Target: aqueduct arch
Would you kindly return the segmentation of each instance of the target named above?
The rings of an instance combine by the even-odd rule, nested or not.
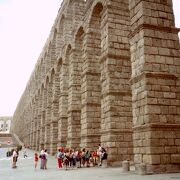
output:
[[[179,39],[178,34],[179,30],[174,26],[174,18],[171,0],[143,0],[139,1],[131,0],[122,0],[118,1],[108,0],[72,0],[63,2],[56,19],[49,37],[38,59],[37,65],[19,102],[13,117],[13,131],[20,137],[22,141],[33,149],[39,150],[44,147],[52,154],[56,153],[56,148],[60,146],[71,148],[81,148],[85,147],[94,150],[99,143],[108,148],[108,165],[120,165],[123,160],[131,160],[135,165],[137,171],[145,164],[148,172],[180,172],[179,166],[180,162],[180,65]]]

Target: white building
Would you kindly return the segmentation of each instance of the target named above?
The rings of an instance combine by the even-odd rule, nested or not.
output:
[[[8,116],[2,116],[4,117],[0,117],[0,133],[10,133],[10,129],[11,125],[12,117]]]

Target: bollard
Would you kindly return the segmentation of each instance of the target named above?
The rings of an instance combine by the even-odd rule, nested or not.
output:
[[[102,168],[107,168],[107,160],[103,160],[102,163]]]
[[[128,160],[124,161],[122,163],[122,170],[123,172],[127,172],[130,171],[130,164]]]
[[[138,174],[142,175],[146,175],[146,164],[142,163],[141,165],[140,163],[138,170],[139,168]]]

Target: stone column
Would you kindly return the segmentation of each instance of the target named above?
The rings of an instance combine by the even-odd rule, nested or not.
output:
[[[30,117],[30,141],[29,145],[32,150],[32,134],[33,128],[32,115],[32,107],[31,105],[30,114],[31,114]]]
[[[39,130],[38,135],[38,139],[39,137],[38,144],[38,150],[40,151],[42,149],[41,144],[42,140],[41,142],[42,130],[42,112],[43,108],[42,103],[42,92],[40,89],[38,94],[39,94],[38,100],[39,98],[38,105],[38,132]]]
[[[33,109],[33,117],[32,115],[33,121],[33,132],[32,145],[32,149],[35,150],[36,134],[36,112],[35,114],[36,108],[36,103],[34,98]]]
[[[44,134],[44,139],[43,137],[44,141],[44,142],[40,144],[44,146],[45,149],[46,147],[45,146],[47,134],[46,128],[47,130],[46,125],[46,118],[47,104],[47,87],[44,87],[43,90],[43,105],[42,120],[42,125],[43,123],[42,129],[42,133],[41,131],[42,135]],[[43,132],[44,130],[44,133]]]
[[[26,146],[29,146],[30,144],[30,114],[29,116],[30,110],[29,106],[28,104],[27,115],[27,128],[26,126],[27,130],[27,139]]]
[[[50,48],[50,57],[51,67],[52,67],[57,63],[56,50],[56,37],[53,37],[53,38],[50,45],[49,50]]]
[[[80,59],[78,59],[77,52],[73,51],[70,56],[69,61],[70,62],[69,67],[69,80],[68,99],[68,133],[67,146],[73,148],[79,148],[80,146],[80,131],[81,127],[80,123],[81,115],[81,94],[80,75]]]
[[[24,129],[23,136],[24,134],[23,141],[24,145],[27,145],[27,141],[28,131],[27,126],[28,128],[28,118],[27,109],[27,105],[24,109],[24,118],[23,116],[24,120]]]
[[[45,135],[45,120],[46,104],[47,104],[46,100],[47,96],[46,95],[47,91],[46,93],[46,87],[45,89],[44,84],[41,88],[40,97],[40,108],[41,106],[40,111],[41,116],[40,123],[40,138],[39,147],[40,145],[39,149],[41,149],[39,150],[44,149]],[[44,75],[45,67],[44,63],[42,63],[41,72],[41,80],[43,79]]]
[[[53,120],[50,125],[50,154],[53,155],[57,152],[58,137],[58,123],[57,119],[55,120]]]
[[[39,151],[40,150],[39,145],[40,147],[40,131],[41,117],[41,113],[40,115],[41,111],[41,107],[40,109],[41,104],[40,99],[40,93],[38,93],[37,102],[37,127],[36,142],[36,150]]]
[[[81,147],[89,148],[93,150],[97,148],[100,142],[101,108],[101,95],[102,91],[101,80],[100,60],[101,52],[101,32],[100,28],[101,24],[101,13],[103,8],[102,4],[98,3],[94,8],[92,12],[93,12],[91,17],[89,17],[90,22],[88,22],[88,26],[85,31],[84,42],[83,41],[84,52],[82,62],[81,86],[81,104],[82,102],[81,109]]]
[[[60,85],[59,72],[55,73],[53,69],[52,76],[52,101],[51,116],[50,133],[50,152],[51,154],[55,154],[57,152],[58,136],[58,128],[59,112],[59,95],[60,91],[59,87]]]
[[[38,104],[39,98],[37,94],[36,96],[36,102],[35,109],[36,107],[35,112],[36,119],[35,126],[35,134],[36,132],[35,137],[35,150],[38,150],[39,146],[39,126],[38,111]]]
[[[35,147],[34,143],[35,135],[34,130],[35,132],[35,123],[33,119],[32,124],[32,140],[31,147],[34,151],[34,145]]]
[[[114,166],[122,164],[122,161],[126,160],[133,161],[133,155],[132,132],[132,106],[131,87],[129,83],[131,76],[130,46],[128,37],[130,25],[129,20],[129,10],[128,8],[129,4],[127,0],[121,0],[117,2],[112,1],[104,5],[102,12],[105,11],[109,13],[104,13],[103,18],[101,21],[101,45],[102,49],[101,62],[101,76],[102,88],[101,109],[102,113],[101,118],[101,141],[102,145],[108,149],[108,165]],[[111,17],[113,17],[113,22],[111,18]]]
[[[41,116],[42,115],[38,114],[37,119],[37,128],[36,141],[36,150],[39,151],[40,150],[39,146],[40,148],[40,126]]]
[[[65,15],[61,16],[61,20],[60,20],[59,24],[57,24],[58,27],[57,28],[56,37],[55,35],[56,39],[56,57],[58,57],[62,54],[59,54],[62,52],[62,48],[64,44],[64,35],[63,37],[64,31],[64,23],[65,17],[63,16]]]
[[[41,121],[40,135],[40,150],[44,149],[44,145],[45,141],[44,143],[45,139],[45,112],[46,111],[42,110]]]
[[[63,63],[60,72],[60,90],[59,107],[59,112],[60,118],[58,122],[58,146],[62,147],[66,147],[67,141],[67,118],[68,120],[67,113],[68,106],[67,99],[68,95],[67,90],[67,82],[68,84],[67,77],[67,65]]]
[[[51,66],[51,61],[50,56],[51,58],[50,53],[50,49],[48,48],[46,48],[46,52],[44,56],[45,60],[45,76],[49,73]]]
[[[30,119],[30,109],[29,104],[27,109],[26,116],[27,120],[26,129],[27,137],[27,141],[25,145],[28,146],[30,146],[30,130],[31,126]]]
[[[51,101],[52,97],[52,87],[50,82],[49,81],[48,79],[47,81],[47,85],[46,83],[47,89],[47,100],[46,115],[46,119],[45,134],[45,150],[46,148],[49,153],[50,151],[50,131],[51,117],[51,113],[52,99]]]
[[[180,103],[179,99],[180,89],[180,65],[179,61],[180,57],[178,31],[175,27],[172,5],[172,0],[153,0],[155,1],[145,0],[137,1],[133,0],[129,0],[129,4],[131,19],[131,32],[130,36],[132,71],[132,77],[131,81],[132,85],[133,113],[133,126],[134,133],[133,137],[134,143],[134,159],[136,170],[141,171],[142,164],[146,165],[147,173],[180,172],[179,165],[180,161],[179,154],[180,143],[179,142],[180,127],[179,123],[180,113]]]

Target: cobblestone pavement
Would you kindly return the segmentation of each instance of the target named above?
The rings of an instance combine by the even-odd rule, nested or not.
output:
[[[40,164],[38,164],[38,168],[34,170],[34,161],[33,157],[34,151],[29,150],[27,151],[28,157],[24,159],[23,156],[23,151],[20,152],[20,154],[17,165],[18,166],[15,170],[11,168],[12,158],[8,158],[6,157],[6,153],[7,149],[2,149],[1,147],[0,152],[0,180],[54,180],[58,179],[65,180],[153,180],[180,180],[180,173],[167,174],[149,175],[144,176],[136,175],[134,171],[130,171],[129,173],[123,173],[121,168],[102,168],[98,167],[94,168],[89,168],[73,169],[65,171],[64,169],[59,170],[57,167],[57,163],[55,157],[49,156],[48,159],[48,169],[46,170],[40,170],[39,167]]]

